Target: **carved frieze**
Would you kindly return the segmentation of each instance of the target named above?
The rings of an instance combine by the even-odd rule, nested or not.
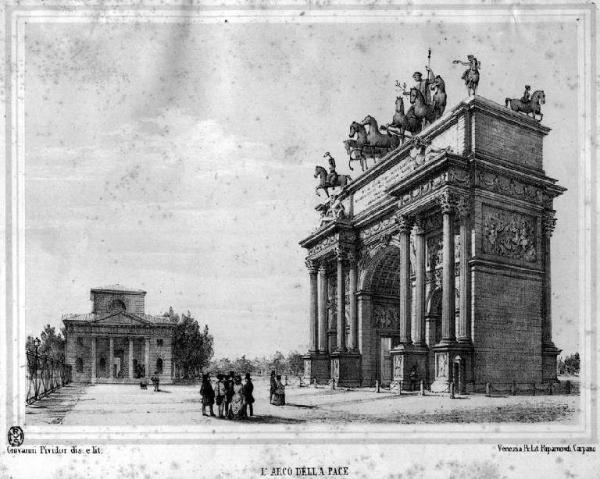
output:
[[[375,304],[373,309],[372,320],[372,327],[380,329],[388,329],[399,330],[399,310],[396,305],[388,304],[390,305],[379,304]]]
[[[334,246],[341,246],[345,247],[354,243],[355,239],[355,233],[351,230],[341,230],[324,238],[318,243],[309,249],[309,252],[308,256],[311,257],[315,256],[321,253],[326,250],[333,249]]]
[[[395,217],[391,216],[380,221],[360,231],[360,236],[361,240],[365,241],[383,231],[394,226],[395,224]]]
[[[534,217],[516,212],[511,212],[484,205],[483,210],[483,253],[531,262],[535,262],[537,258],[536,243],[536,225]]]
[[[541,204],[544,200],[544,194],[542,189],[538,187],[530,185],[515,179],[506,177],[493,172],[478,170],[475,174],[475,186],[497,193],[511,196],[516,198]]]

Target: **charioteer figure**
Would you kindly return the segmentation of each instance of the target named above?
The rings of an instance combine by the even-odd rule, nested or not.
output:
[[[424,79],[421,72],[418,71],[414,73],[412,77],[414,81],[414,88],[420,91],[423,96],[425,100],[426,104],[431,104],[431,97],[430,88],[434,80],[434,76],[429,66],[425,67],[428,72],[427,78]],[[404,88],[403,95],[410,96],[410,90],[406,90],[406,84],[403,84]]]

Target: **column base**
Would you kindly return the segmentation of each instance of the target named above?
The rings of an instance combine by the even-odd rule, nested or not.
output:
[[[320,384],[327,384],[330,377],[330,366],[329,355],[326,353],[318,353],[310,352],[303,356],[304,364],[304,371],[303,380],[309,384],[315,383]]]
[[[542,346],[542,382],[546,383],[551,382],[558,382],[557,373],[557,356],[560,354],[561,350],[556,347],[553,343],[549,343]]]
[[[421,380],[425,380],[427,375],[427,358],[428,350],[427,346],[415,345],[401,345],[389,351],[392,358],[393,372],[393,382],[400,386],[402,390],[411,391],[419,390]]]
[[[440,392],[438,393],[450,392],[450,384],[454,383],[456,393],[463,394],[467,393],[467,383],[473,382],[472,375],[472,364],[473,346],[469,343],[455,343],[441,343],[433,347],[434,355],[434,368],[435,378],[430,388],[432,392]]]
[[[360,387],[361,355],[357,352],[345,352],[337,351],[330,354],[331,372],[331,378],[335,381],[336,385],[344,387]]]

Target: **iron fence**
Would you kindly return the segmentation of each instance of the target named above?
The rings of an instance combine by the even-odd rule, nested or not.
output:
[[[29,351],[26,353],[27,361],[27,388],[26,403],[30,404],[45,396],[63,386],[70,383],[72,379],[72,371],[71,366],[66,364],[62,361],[43,355],[39,355]]]

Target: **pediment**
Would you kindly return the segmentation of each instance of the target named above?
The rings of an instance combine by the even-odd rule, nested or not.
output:
[[[139,316],[121,311],[119,311],[97,319],[93,322],[97,324],[108,325],[128,325],[133,326],[146,325],[151,324],[146,320],[139,317]]]

